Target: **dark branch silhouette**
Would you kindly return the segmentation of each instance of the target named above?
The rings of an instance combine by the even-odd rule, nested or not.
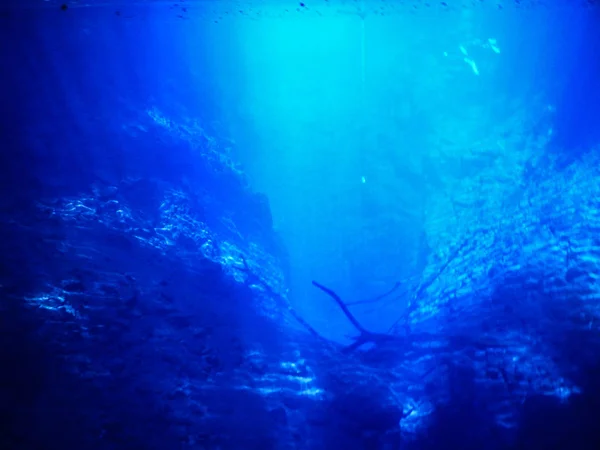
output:
[[[312,281],[312,284],[330,296],[338,305],[344,314],[352,324],[360,333],[358,337],[354,338],[355,342],[344,349],[344,351],[349,352],[354,350],[368,343],[378,344],[384,342],[399,339],[395,336],[387,334],[370,332],[363,327],[349,310],[347,306],[334,291],[322,285],[315,281]]]
[[[397,290],[400,286],[400,282],[396,282],[396,283],[393,288],[385,293],[371,299],[367,300],[358,301],[352,302],[348,302],[347,301],[346,306],[352,306],[356,305],[374,303],[385,298],[386,297],[390,295]]]
[[[338,295],[333,291],[315,281],[312,281],[312,284],[316,287],[320,289],[334,299],[340,307],[345,315],[358,331],[362,333],[367,332],[360,324],[348,309],[346,305],[342,301]]]
[[[458,246],[451,252],[446,261],[441,267],[426,280],[421,283],[416,292],[407,309],[402,316],[397,319],[388,330],[388,333],[392,332],[403,320],[407,320],[412,312],[416,310],[419,305],[418,302],[424,293],[426,289],[430,287],[443,273],[450,264],[467,245],[470,242],[467,238],[462,244]]]
[[[343,302],[336,292],[314,281],[311,283],[328,295],[335,301],[349,321],[359,333],[352,344],[344,348],[343,352],[350,352],[368,343],[376,345],[386,342],[404,340],[403,336],[392,334],[397,325],[403,320],[408,320],[410,315],[418,306],[418,301],[422,296],[426,289],[430,286],[439,278],[449,265],[470,242],[466,240],[452,251],[447,260],[442,266],[418,287],[406,311],[392,326],[386,333],[374,332],[365,329],[349,310],[347,306],[363,304],[374,303],[390,295],[400,287],[401,283],[397,282],[389,291],[372,299],[347,303]],[[249,287],[253,284],[262,286],[266,293],[271,296],[282,298],[280,294],[276,293],[267,283],[252,272],[245,258],[241,256],[243,268],[236,268],[247,274],[245,284]],[[312,327],[287,303],[287,307],[291,315],[314,336],[322,340],[328,341],[323,337]],[[410,334],[410,325],[406,323],[406,332]]]

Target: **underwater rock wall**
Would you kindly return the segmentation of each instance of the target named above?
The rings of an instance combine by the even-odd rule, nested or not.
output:
[[[72,187],[50,170],[32,193],[22,196],[31,203],[6,202],[2,211],[2,310],[2,362],[11,369],[2,389],[3,444],[7,447],[154,448],[304,448],[325,449],[337,444],[358,449],[399,444],[402,406],[389,401],[390,389],[354,356],[344,356],[331,345],[301,330],[288,312],[277,240],[270,229],[268,204],[244,184],[242,174],[219,156],[217,139],[196,145],[189,138],[203,135],[200,129],[182,136],[176,123],[154,110],[138,115],[139,122],[125,127],[137,149],[146,137],[163,144],[148,147],[145,166],[122,159],[119,174],[105,169],[85,183],[81,173]],[[167,149],[182,172],[165,171],[165,166],[149,163]],[[28,189],[14,180],[13,190]],[[37,162],[37,155],[30,153],[30,161]],[[126,146],[127,137],[120,135],[121,143]]]
[[[359,449],[398,441],[400,406],[388,403],[386,384],[370,382],[370,371],[357,371],[359,360],[342,358],[333,346],[307,333],[289,313],[285,297],[284,250],[272,229],[269,206],[263,195],[253,193],[227,152],[230,143],[215,137],[206,123],[172,101],[192,94],[173,94],[161,80],[153,80],[142,53],[131,46],[145,38],[132,22],[121,21],[114,29],[104,27],[102,21],[115,19],[112,9],[99,15],[84,8],[77,16],[50,9],[51,19],[34,11],[11,12],[0,33],[4,42],[14,42],[5,60],[13,68],[3,90],[0,219],[0,327],[0,359],[4,370],[0,392],[1,444],[3,448],[156,448],[218,448],[223,449],[330,448],[335,445]],[[126,60],[132,65],[122,77],[108,70]],[[118,42],[124,46],[104,49],[101,42]]]
[[[520,180],[499,196],[506,201],[500,207],[488,207],[495,199],[488,196],[471,214],[465,213],[465,225],[461,233],[433,234],[439,241],[447,243],[448,249],[431,261],[420,287],[415,292],[406,318],[397,328],[396,333],[403,333],[403,326],[409,326],[413,337],[423,333],[438,337],[439,345],[426,359],[433,365],[448,397],[447,404],[455,404],[465,393],[464,387],[472,383],[480,409],[500,428],[518,430],[531,425],[531,417],[543,415],[554,409],[562,411],[553,418],[557,430],[568,425],[568,416],[577,416],[578,437],[594,431],[582,418],[582,402],[597,395],[589,373],[595,373],[600,345],[598,277],[596,227],[598,219],[597,158],[590,153],[577,164],[563,171],[546,159],[544,164],[538,164],[535,152],[529,162],[534,164]],[[452,376],[459,368],[463,373],[459,389],[451,389]],[[536,439],[544,441],[541,434]]]
[[[65,171],[40,173],[36,192],[21,196],[31,202],[15,202],[5,198],[2,210],[2,361],[10,376],[2,386],[3,445],[7,448],[83,447],[88,448],[164,448],[176,446],[220,445],[224,448],[270,448],[286,414],[269,406],[259,390],[281,385],[290,373],[278,363],[298,357],[279,327],[285,305],[275,304],[273,295],[260,294],[262,289],[280,293],[283,283],[276,241],[271,229],[267,202],[244,185],[242,176],[224,161],[212,160],[219,155],[209,142],[194,147],[171,130],[162,126],[154,113],[140,114],[140,122],[130,125],[140,133],[114,136],[126,148],[128,143],[139,151],[144,139],[165,138],[163,145],[148,145],[143,164],[124,153],[117,174],[107,168],[94,176],[95,167],[83,167],[71,186]],[[179,164],[179,174],[155,162],[169,154],[169,164]],[[26,155],[22,146],[20,157],[30,158],[32,171],[41,158],[34,151]],[[310,381],[290,381],[295,396]],[[13,180],[12,191],[32,189]],[[46,157],[60,159],[60,152]]]
[[[305,448],[324,449],[336,445],[359,449],[399,444],[402,405],[391,401],[385,379],[373,379],[373,371],[354,356],[344,356],[332,345],[307,333],[288,312],[281,247],[271,227],[268,205],[264,197],[251,191],[218,138],[210,137],[198,121],[168,117],[155,108],[130,113],[118,128],[86,129],[85,140],[106,143],[106,147],[70,149],[71,140],[80,138],[64,130],[35,141],[44,122],[32,123],[25,129],[33,134],[13,143],[17,157],[6,160],[4,183],[16,195],[3,197],[1,220],[2,362],[11,369],[2,388],[2,444],[7,447],[162,448]],[[14,167],[22,167],[23,177],[12,176]]]

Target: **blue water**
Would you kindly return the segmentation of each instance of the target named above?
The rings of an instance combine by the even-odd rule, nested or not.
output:
[[[600,448],[600,308],[599,171],[600,158],[599,7],[588,1],[375,1],[323,0],[79,2],[6,0],[0,7],[0,187],[0,448],[4,449],[383,450],[410,449],[591,449]]]

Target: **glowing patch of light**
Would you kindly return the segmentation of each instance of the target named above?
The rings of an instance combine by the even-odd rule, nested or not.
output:
[[[280,366],[285,369],[289,369],[298,370],[297,365],[297,363],[284,361],[280,363]]]
[[[479,71],[477,66],[475,62],[472,59],[465,57],[464,60],[471,68],[475,75],[479,75]]]
[[[306,389],[299,392],[299,396],[300,395],[311,397],[319,397],[323,395],[324,394],[324,390],[317,388],[313,387],[313,388]]]
[[[295,15],[284,18],[240,22],[235,30],[240,47],[238,77],[246,87],[243,94],[255,108],[255,121],[265,127],[264,135],[271,135],[270,130],[277,129],[280,135],[290,139],[297,134],[299,124],[305,125],[315,123],[315,111],[324,111],[331,115],[341,114],[354,106],[354,99],[346,94],[355,81],[359,62],[356,56],[359,48],[360,17],[343,15],[326,17]]]
[[[499,47],[497,45],[497,40],[493,38],[488,38],[488,42],[490,46],[490,47],[494,52],[498,54],[501,52]]]
[[[567,402],[571,396],[577,394],[581,393],[581,389],[575,386],[571,387],[564,386],[559,386],[550,394],[558,398],[562,402]]]
[[[70,305],[66,302],[64,296],[60,295],[41,294],[37,296],[31,297],[25,297],[24,300],[29,304],[38,308],[53,311],[64,311],[70,315],[79,319],[79,315],[75,309]]]

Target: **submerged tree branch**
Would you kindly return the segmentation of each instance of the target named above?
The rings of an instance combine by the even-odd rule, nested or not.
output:
[[[417,301],[421,298],[425,290],[431,286],[443,273],[450,264],[467,245],[470,241],[469,239],[465,239],[462,244],[458,246],[452,251],[443,265],[425,281],[420,284],[416,292],[407,309],[402,316],[397,319],[388,330],[388,333],[392,332],[397,325],[405,319],[408,319],[409,315],[416,309],[418,305]]]
[[[395,336],[387,334],[370,332],[363,327],[349,310],[347,306],[334,291],[322,285],[315,281],[311,281],[313,285],[321,290],[331,297],[338,305],[344,314],[352,324],[360,333],[358,337],[354,338],[355,342],[343,350],[349,352],[358,348],[365,344],[370,343],[376,344],[397,339]]]
[[[313,285],[317,287],[334,299],[353,326],[360,332],[359,336],[355,338],[355,342],[344,348],[343,352],[350,352],[370,342],[375,344],[395,339],[395,337],[387,334],[370,332],[363,327],[349,310],[347,306],[334,291],[314,281]],[[249,287],[253,284],[261,286],[268,295],[278,298],[282,298],[282,296],[274,291],[271,286],[255,274],[250,268],[245,258],[242,255],[241,260],[244,268],[237,267],[237,269],[247,274],[244,284]],[[329,341],[322,336],[292,308],[288,302],[287,306],[289,313],[312,335],[322,341]],[[399,286],[398,282],[393,289],[378,298],[382,298],[393,292]]]
[[[346,306],[351,306],[363,304],[367,304],[374,303],[385,298],[386,297],[390,295],[394,292],[399,288],[401,284],[400,282],[396,282],[396,283],[393,288],[388,291],[385,293],[371,299],[367,300],[358,301],[352,302],[348,302],[347,301]]]
[[[348,319],[354,326],[359,332],[364,333],[365,330],[356,319],[352,314],[347,307],[336,293],[315,281],[312,281],[312,284],[316,287],[320,289],[334,299],[334,300],[340,307],[342,311]]]

